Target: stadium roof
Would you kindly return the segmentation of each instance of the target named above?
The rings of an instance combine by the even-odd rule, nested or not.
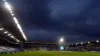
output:
[[[9,4],[8,4],[6,0],[2,0],[4,1],[0,1],[0,31],[1,29],[0,33],[0,37],[7,38],[7,39],[19,42],[19,41],[23,41],[27,40],[27,39],[19,23],[17,19],[13,13],[12,9],[11,9]],[[10,37],[10,35],[11,35],[11,36]]]

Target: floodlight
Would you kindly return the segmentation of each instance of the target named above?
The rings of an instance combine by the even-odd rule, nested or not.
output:
[[[8,36],[12,35],[10,34],[9,32]]]
[[[14,20],[16,24],[18,24],[18,20],[15,18],[17,17],[13,17]]]
[[[11,15],[14,16],[13,12]]]
[[[11,6],[6,2],[5,1],[5,5],[7,9],[11,11]]]
[[[14,36],[11,36],[11,38],[14,38]]]
[[[3,28],[0,28],[0,30],[3,30]]]
[[[25,40],[27,40],[26,36],[25,35],[17,19],[16,20],[16,16],[15,18],[14,15],[11,9],[11,7],[7,1],[5,0],[3,0],[4,2],[5,7],[7,8],[13,17],[13,19],[17,26],[22,35]]]
[[[60,40],[62,43],[64,41],[62,37]]]
[[[100,40],[96,40],[97,44],[99,41]]]
[[[88,44],[90,43],[89,41]]]
[[[8,33],[9,32],[5,31],[4,34]]]
[[[62,43],[64,42],[64,38],[60,38],[59,42]]]
[[[60,50],[64,50],[64,47],[62,46],[61,45]]]

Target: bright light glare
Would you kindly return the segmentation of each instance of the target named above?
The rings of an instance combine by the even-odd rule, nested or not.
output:
[[[64,44],[64,37],[60,37],[59,42],[59,44]]]
[[[11,38],[14,38],[14,36],[11,36]]]
[[[15,22],[17,25],[17,26],[22,34],[22,36],[23,36],[25,40],[27,40],[25,35],[19,23],[18,22],[18,21],[15,17],[13,18]]]
[[[90,43],[89,41],[88,44]]]
[[[27,39],[19,23],[17,19],[15,18],[17,17],[13,17],[13,19],[15,22],[22,35],[25,40],[27,40]],[[11,7],[8,2],[5,1],[7,0],[2,0],[5,2],[5,6],[10,12],[12,16],[14,16],[13,11],[12,13]]]
[[[4,34],[5,32],[5,34],[9,32],[5,31]]]
[[[14,16],[13,12],[11,15]]]
[[[96,40],[97,43],[100,41]]]
[[[22,36],[23,36],[26,41],[27,39],[25,35],[24,32],[22,32]]]
[[[60,42],[63,42],[65,40],[62,38],[60,38]]]
[[[64,47],[62,46],[61,45],[60,50],[64,50]]]
[[[8,4],[5,0],[5,4],[7,5]]]
[[[11,11],[11,6],[6,2],[5,1],[5,5],[7,9]]]
[[[3,28],[0,28],[0,30],[3,30]]]
[[[8,34],[9,37],[11,34]]]
[[[16,24],[17,23],[18,25],[18,19],[17,21],[16,17],[13,17],[13,18]]]

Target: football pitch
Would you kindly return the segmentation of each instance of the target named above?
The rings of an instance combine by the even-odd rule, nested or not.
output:
[[[20,52],[12,54],[4,54],[0,55],[1,56],[100,56],[100,53],[98,52],[53,52],[49,51],[51,52]]]

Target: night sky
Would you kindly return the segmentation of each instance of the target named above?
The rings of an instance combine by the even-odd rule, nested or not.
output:
[[[38,40],[53,41],[57,41],[59,35],[60,36],[64,36],[67,43],[86,42],[85,41],[95,40],[100,39],[100,0],[8,0],[8,2],[14,7],[12,7],[16,16],[18,19],[29,41],[30,40]]]

